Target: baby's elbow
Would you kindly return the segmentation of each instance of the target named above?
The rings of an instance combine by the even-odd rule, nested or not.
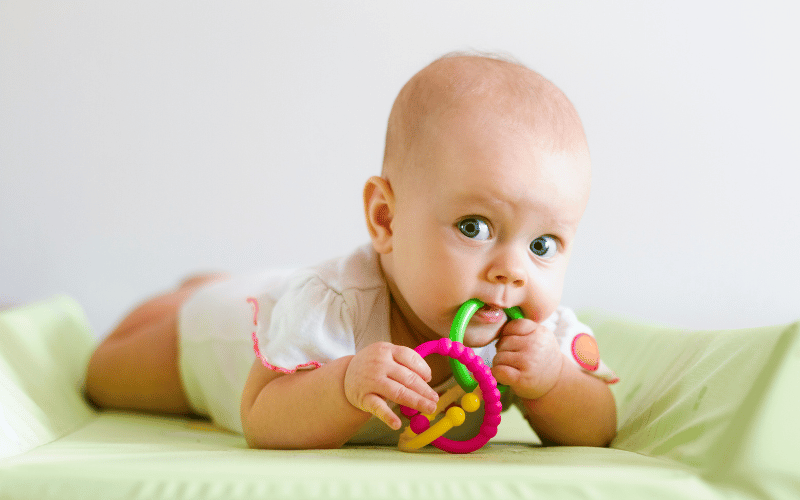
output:
[[[609,447],[616,436],[616,419],[614,414],[614,418],[604,419],[598,419],[593,427],[587,426],[586,432],[580,433],[577,438],[578,442],[574,444],[579,446],[602,447]]]
[[[576,437],[577,436],[572,436],[565,438],[549,438],[545,436],[539,436],[543,447],[566,446],[599,447],[601,448],[608,447],[615,437],[615,433],[608,435],[596,435]]]
[[[252,449],[279,450],[323,449],[338,449],[342,447],[344,443],[338,441],[313,439],[300,442],[290,442],[282,440],[273,440],[261,435],[246,432],[244,436],[248,447]]]
[[[587,443],[586,446],[601,447],[609,447],[615,438],[617,433],[617,426],[616,413],[613,411],[613,418],[603,419],[599,424],[594,433],[590,434],[586,436]]]
[[[241,420],[243,433],[247,446],[252,449],[276,449],[276,444],[272,438],[269,427],[263,418],[258,418],[258,415],[254,415],[253,407],[243,403],[241,407]]]
[[[269,447],[264,443],[259,440],[255,439],[251,434],[245,433],[244,437],[248,448],[253,449],[269,449]]]
[[[339,449],[347,442],[336,436],[327,436],[323,434],[318,434],[310,436],[300,436],[287,433],[285,429],[272,429],[263,422],[257,423],[249,422],[243,413],[243,433],[247,446],[252,449],[283,450],[322,449]]]
[[[586,446],[601,447],[609,447],[612,442],[616,436],[616,428],[604,431],[597,434],[594,439],[590,439]]]
[[[263,439],[263,434],[254,431],[249,423],[248,414],[243,411],[241,416],[242,422],[243,433],[247,446],[252,449],[269,449],[269,443]]]
[[[273,439],[271,439],[269,434],[262,429],[257,431],[244,425],[244,438],[249,449],[260,449],[264,450],[275,449],[285,449],[286,447],[281,447],[280,444]]]
[[[576,427],[566,428],[558,428],[538,421],[538,425],[529,418],[531,427],[540,439],[543,446],[574,446],[597,447],[609,447],[616,436],[616,418],[607,420],[596,420],[590,423],[585,421]]]

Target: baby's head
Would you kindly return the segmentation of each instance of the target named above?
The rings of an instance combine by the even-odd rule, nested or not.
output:
[[[474,297],[488,304],[475,314],[465,335],[465,343],[477,347],[493,340],[506,319],[501,309],[519,305],[527,318],[542,322],[559,304],[567,264],[577,228],[588,199],[590,187],[590,161],[584,131],[574,107],[560,90],[536,72],[514,62],[476,55],[452,55],[439,59],[419,72],[403,87],[394,104],[389,120],[382,177],[371,177],[364,190],[368,228],[393,297],[401,313],[418,335],[431,339],[446,336],[455,313],[463,302]]]

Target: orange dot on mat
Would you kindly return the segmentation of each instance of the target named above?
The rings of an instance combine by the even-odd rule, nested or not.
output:
[[[592,336],[584,333],[578,335],[573,339],[572,346],[572,352],[573,356],[581,367],[587,370],[592,371],[597,370],[599,363],[599,349],[595,340]]]

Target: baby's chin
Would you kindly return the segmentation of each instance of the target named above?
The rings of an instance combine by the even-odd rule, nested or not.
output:
[[[470,342],[465,339],[465,340],[466,341],[462,342],[465,346],[475,349],[482,348],[488,345],[497,340],[497,338],[494,338],[484,342]]]
[[[497,327],[495,328],[468,328],[464,335],[463,344],[471,348],[479,348],[484,347],[499,339],[501,327]]]

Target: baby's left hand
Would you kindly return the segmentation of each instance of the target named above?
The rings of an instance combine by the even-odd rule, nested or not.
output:
[[[499,384],[509,385],[516,395],[525,399],[538,399],[548,392],[554,387],[559,377],[563,363],[563,357],[554,334],[547,328],[528,319],[511,320],[504,326],[499,340],[496,345],[497,353],[493,361],[492,372]]]

